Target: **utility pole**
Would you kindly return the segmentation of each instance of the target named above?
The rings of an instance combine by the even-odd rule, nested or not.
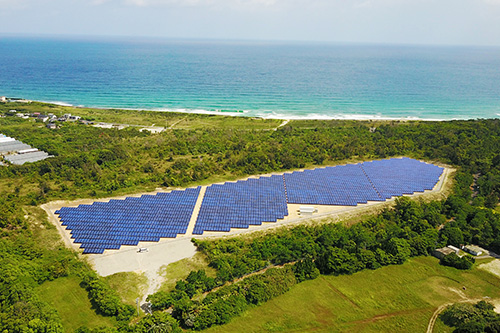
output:
[[[136,298],[137,312],[137,316],[139,316],[139,298]]]

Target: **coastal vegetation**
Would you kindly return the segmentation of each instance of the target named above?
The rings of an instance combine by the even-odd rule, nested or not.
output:
[[[55,285],[60,282],[62,290],[81,289],[71,294],[76,306],[91,306],[92,311],[84,315],[96,325],[80,328],[78,332],[147,332],[151,327],[160,325],[168,331],[184,329],[202,329],[226,323],[244,313],[249,314],[262,304],[272,302],[298,290],[344,275],[361,276],[393,267],[405,267],[419,261],[437,246],[473,243],[500,253],[500,218],[496,210],[500,193],[500,121],[495,119],[445,122],[393,121],[292,121],[278,128],[281,122],[274,120],[153,112],[81,109],[33,103],[0,105],[0,115],[13,108],[23,112],[73,113],[89,120],[172,127],[158,134],[151,134],[134,125],[121,130],[98,128],[76,122],[61,123],[57,129],[47,129],[44,123],[10,116],[0,118],[1,132],[50,153],[54,157],[31,164],[0,166],[0,331],[17,332],[57,332],[76,328],[67,318],[71,301],[66,300],[55,304]],[[442,201],[416,202],[405,198],[397,201],[395,206],[351,226],[340,224],[324,224],[317,226],[302,226],[235,238],[195,242],[210,265],[209,271],[197,267],[184,279],[179,279],[172,288],[150,295],[154,314],[137,318],[129,297],[122,297],[110,286],[111,282],[96,275],[78,255],[62,245],[55,230],[37,206],[50,200],[99,197],[153,190],[158,187],[182,187],[238,178],[253,174],[388,157],[404,156],[450,164],[458,169],[452,194]],[[498,289],[487,286],[476,289],[498,295]],[[473,266],[471,270],[453,274],[480,274]],[[453,272],[454,268],[437,266],[440,271]],[[481,273],[484,279],[493,279],[486,273]],[[171,307],[172,315],[161,311]],[[88,299],[82,299],[82,290]]]

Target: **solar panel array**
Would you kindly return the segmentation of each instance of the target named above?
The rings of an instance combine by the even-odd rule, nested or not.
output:
[[[300,204],[333,205],[352,206],[369,201],[383,201],[389,198],[434,189],[444,168],[407,158],[376,161],[315,169],[212,185],[207,187],[194,228],[193,233],[199,235],[206,231],[228,232],[233,228],[248,228],[253,225],[260,225],[264,222],[274,222],[288,215],[287,203]],[[81,205],[75,208],[64,207],[57,211],[64,227],[70,230],[75,243],[80,243],[85,253],[101,253],[106,249],[119,249],[121,245],[136,245],[141,241],[156,241],[186,233],[200,190],[199,188],[152,195],[145,195],[139,198],[130,197],[123,200],[112,200],[108,203],[96,202],[91,205]]]
[[[183,191],[174,191],[167,193],[158,193],[154,195],[144,195],[138,198],[134,197],[129,197],[123,200],[111,200],[107,202],[95,202],[90,205],[80,205],[76,207],[64,207],[55,212],[60,217],[63,226],[70,230],[75,243],[81,243],[80,247],[84,249],[84,253],[102,253],[106,249],[118,249],[123,245],[136,245],[141,241],[158,241],[162,238],[174,238],[179,234],[185,234],[201,188],[197,188],[190,188]]]
[[[380,195],[384,200],[396,196],[401,196],[404,194],[412,194],[416,192],[423,192],[426,190],[432,190],[438,181],[444,169],[432,164],[428,164],[409,158],[403,158],[401,159],[390,159],[380,160],[362,163],[360,165]]]
[[[230,231],[231,228],[247,228],[251,225],[260,225],[264,222],[275,222],[279,219],[283,219],[288,213],[283,177],[280,175],[274,175],[270,177],[261,177],[257,179],[250,179],[233,183],[228,182],[221,185],[212,185],[207,188],[196,223],[193,234],[201,234],[205,231]]]

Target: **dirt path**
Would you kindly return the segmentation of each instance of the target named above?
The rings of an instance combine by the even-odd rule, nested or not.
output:
[[[173,123],[168,129],[173,129],[175,125],[179,124],[181,122],[187,118],[188,117],[185,117]]]
[[[264,274],[266,271],[272,268],[282,268],[286,266],[287,265],[291,265],[296,263],[298,261],[292,261],[294,262],[290,262],[280,265],[270,265],[260,270],[250,273],[239,278],[232,280],[234,281],[224,283],[223,285],[216,287],[207,292],[203,292],[203,296],[205,296],[209,293],[214,292],[226,286],[234,284],[243,280],[246,278],[256,275]]]
[[[193,231],[198,217],[203,199],[207,188],[207,186],[202,186],[200,190],[198,198],[195,204],[191,218],[186,232],[186,236],[191,236],[193,235]]]
[[[377,315],[373,317],[356,321],[350,322],[348,323],[351,324],[362,324],[373,323],[380,320],[397,316],[422,312],[429,310],[429,308],[422,308],[418,309],[404,310],[385,314]]]
[[[329,288],[342,298],[344,300],[348,302],[355,307],[359,309],[361,309],[361,307],[353,301],[347,296],[325,279],[324,276],[321,276],[321,279],[327,284]]]
[[[474,299],[465,299],[460,301],[448,303],[446,303],[438,307],[433,314],[429,322],[427,330],[427,333],[432,333],[437,319],[438,319],[440,313],[447,307],[453,304],[460,303],[476,303],[482,300],[484,300],[487,298],[476,298]],[[487,299],[488,302],[495,302],[499,300],[497,300]]]
[[[278,126],[273,130],[276,131],[279,129],[279,128],[284,126],[290,122],[290,120],[288,119],[286,120],[285,120]]]

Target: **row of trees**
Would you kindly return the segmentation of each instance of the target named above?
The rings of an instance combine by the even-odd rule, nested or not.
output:
[[[19,199],[35,204],[61,197],[106,196],[117,191],[129,191],[146,186],[182,186],[221,174],[239,176],[329,163],[354,157],[361,159],[379,158],[396,155],[404,155],[418,158],[433,159],[463,167],[468,174],[478,174],[478,196],[476,200],[478,206],[493,207],[498,200],[500,184],[498,151],[500,126],[498,120],[407,123],[384,123],[377,127],[374,133],[370,133],[371,122],[325,122],[325,124],[301,122],[292,122],[276,131],[217,129],[167,131],[156,135],[151,135],[132,128],[121,130],[107,130],[73,123],[64,125],[56,131],[47,129],[21,119],[3,118],[2,132],[51,153],[54,157],[37,163],[0,169],[0,178],[7,179],[23,178],[25,184],[36,184],[39,192],[21,194]]]

